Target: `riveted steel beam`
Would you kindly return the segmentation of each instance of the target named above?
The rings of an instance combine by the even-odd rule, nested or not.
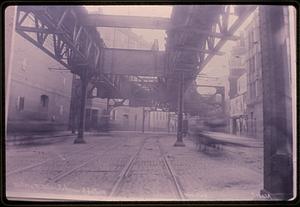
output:
[[[112,15],[92,14],[88,14],[82,23],[86,26],[99,27],[112,27],[131,28],[152,29],[156,29],[165,30],[169,29],[170,25],[170,19],[168,18],[156,17],[144,17],[130,16]]]
[[[184,26],[177,26],[175,27],[170,29],[169,31],[172,32],[187,32],[195,33],[197,35],[204,35],[213,37],[221,39],[233,40],[234,41],[239,39],[239,37],[235,35],[229,35],[228,33],[224,32],[225,33],[218,32],[214,32],[201,29],[194,27],[188,26],[190,27]]]
[[[215,51],[212,49],[201,49],[196,47],[182,46],[177,46],[179,47],[175,47],[175,49],[185,51],[183,50],[189,51],[193,51],[201,53],[205,53],[210,54],[217,55],[221,56],[225,54],[224,52],[219,51]]]
[[[83,74],[83,70],[88,70],[87,77],[100,75],[102,54],[103,42],[95,28],[87,28],[82,23],[82,19],[84,15],[87,15],[82,7],[46,6],[17,6],[16,25],[16,32],[47,54],[56,60],[73,73],[79,75]],[[113,83],[109,82],[107,78],[103,78],[104,82],[109,85],[110,84],[114,87]]]
[[[226,30],[228,35],[233,35],[235,31],[239,30],[238,29],[250,14],[255,10],[257,6],[251,5],[252,6],[248,6],[244,11],[232,25]],[[200,72],[209,62],[212,58],[213,58],[214,54],[209,54],[202,62],[199,67],[198,72]],[[227,42],[227,40],[226,38],[222,38],[213,48],[214,48],[214,51],[219,51],[223,45]]]

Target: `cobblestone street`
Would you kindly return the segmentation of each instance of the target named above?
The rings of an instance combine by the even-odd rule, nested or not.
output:
[[[254,200],[258,196],[263,184],[262,164],[262,147],[233,147],[225,146],[221,149],[205,152],[198,152],[190,137],[183,140],[187,147],[173,147],[176,138],[174,134],[119,132],[112,132],[106,135],[86,134],[86,144],[73,144],[74,136],[58,138],[62,141],[45,144],[33,144],[8,146],[6,152],[6,182],[7,196],[12,199],[15,197],[49,199],[100,200],[178,200],[182,199],[189,200]]]

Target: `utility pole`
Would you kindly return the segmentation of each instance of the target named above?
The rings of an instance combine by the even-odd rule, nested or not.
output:
[[[87,90],[88,80],[86,71],[85,70],[81,76],[80,75],[81,81],[81,91],[80,104],[79,117],[78,134],[77,138],[74,140],[74,144],[85,143],[84,139],[85,121],[85,114],[86,108],[85,110],[87,95]]]
[[[174,145],[175,146],[185,146],[184,142],[183,144],[182,132],[183,112],[183,100],[184,82],[184,72],[180,72],[182,73],[179,73],[179,78],[178,93],[178,107],[177,112],[178,110],[177,131],[177,139]]]
[[[141,108],[143,109],[142,114],[142,133],[144,133],[145,127],[145,107]]]

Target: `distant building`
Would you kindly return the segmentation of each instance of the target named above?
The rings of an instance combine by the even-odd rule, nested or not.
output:
[[[131,131],[142,131],[143,129],[143,124],[144,126],[144,130],[146,130],[149,128],[150,124],[149,116],[149,112],[143,109],[143,107],[135,107],[122,106],[114,108],[111,112],[111,118],[113,125],[114,129],[120,130]]]
[[[168,128],[167,112],[156,112],[152,111],[150,112],[146,110],[143,115],[143,108],[141,107],[129,107],[128,104],[124,104],[124,106],[120,106],[115,108],[110,111],[110,119],[114,129],[119,130],[131,130],[142,131],[143,127],[143,117],[144,115],[144,131],[165,130],[165,132]],[[136,34],[129,28],[121,28],[103,27],[97,28],[97,29],[107,48],[132,49],[150,50],[154,48],[152,47],[158,48],[158,44],[157,41],[152,44],[144,40],[143,37]],[[95,98],[96,97],[87,99],[86,108],[86,130],[101,129],[103,123],[102,120],[106,115],[108,107],[107,99]],[[75,78],[73,86],[79,84],[80,80]],[[100,10],[95,13],[102,13],[102,11]]]
[[[114,108],[111,112],[111,120],[115,129],[129,131],[143,131],[163,131],[168,132],[166,131],[172,132],[176,131],[176,118],[174,113],[161,111],[154,111],[147,107],[135,107],[121,106]]]

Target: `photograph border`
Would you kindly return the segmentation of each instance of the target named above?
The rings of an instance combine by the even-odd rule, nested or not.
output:
[[[115,201],[80,201],[76,202],[54,201],[15,201],[7,200],[5,193],[5,138],[6,134],[5,129],[5,74],[5,64],[4,57],[5,53],[4,28],[4,12],[6,7],[17,5],[97,5],[156,5],[183,4],[181,5],[190,4],[241,4],[264,5],[289,5],[294,6],[297,12],[297,52],[296,56],[297,60],[297,67],[296,75],[297,89],[296,91],[297,95],[296,99],[298,105],[299,73],[297,73],[299,69],[299,62],[300,58],[299,53],[299,7],[300,3],[295,0],[265,0],[261,1],[257,0],[248,1],[244,0],[227,0],[223,1],[205,0],[192,1],[164,0],[160,1],[156,0],[141,1],[127,0],[110,1],[106,0],[88,0],[64,1],[28,0],[15,0],[17,1],[9,0],[5,0],[1,2],[1,42],[2,48],[1,52],[2,62],[2,74],[1,89],[2,101],[1,112],[2,116],[1,133],[1,167],[1,204],[5,206],[133,206],[180,206],[184,205],[191,206],[274,206],[272,205],[289,206],[300,205],[299,194],[299,139],[297,138],[297,186],[297,195],[294,200],[290,201],[261,200],[251,201]],[[297,107],[297,112],[293,111],[293,113],[297,113],[296,118],[298,123],[298,106]],[[297,125],[297,133],[298,131],[299,125]]]

